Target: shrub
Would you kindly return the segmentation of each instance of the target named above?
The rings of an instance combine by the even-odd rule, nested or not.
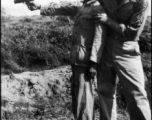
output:
[[[51,68],[62,65],[67,64],[69,64],[69,57],[68,52],[70,49],[71,26],[68,25],[63,27],[61,23],[57,21],[53,21],[48,24],[44,22],[40,23],[35,22],[30,19],[25,19],[20,22],[9,27],[3,27],[2,31],[1,50],[1,59],[3,62],[2,68],[6,68],[6,62],[3,61],[5,60],[9,60],[14,62],[14,65],[16,62],[16,66],[13,66],[9,68],[14,72],[18,69],[17,65],[24,68],[43,67],[47,67]],[[58,24],[60,24],[60,27],[58,27]]]

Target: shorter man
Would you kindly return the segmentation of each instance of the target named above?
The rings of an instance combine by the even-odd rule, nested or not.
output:
[[[93,83],[92,79],[97,75],[97,65],[100,61],[102,54],[105,42],[106,33],[106,29],[105,26],[99,23],[95,23],[93,16],[95,14],[105,13],[104,12],[104,10],[96,0],[84,0],[82,6],[72,5],[74,4],[62,5],[52,3],[47,7],[42,7],[34,2],[31,2],[27,4],[28,8],[31,10],[35,10],[40,9],[41,11],[41,15],[49,15],[47,16],[59,15],[74,16],[75,20],[72,38],[71,43],[71,51],[70,56],[72,71],[72,83],[71,87],[72,91],[72,102],[73,112],[75,119],[76,120],[93,120],[94,115],[93,114],[94,99],[93,88]],[[86,102],[84,105],[82,104],[84,100],[83,95],[85,96]]]

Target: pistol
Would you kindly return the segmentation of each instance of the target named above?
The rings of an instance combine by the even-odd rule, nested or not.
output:
[[[35,1],[33,0],[14,0],[15,5],[16,4],[21,3],[27,3],[31,1]]]

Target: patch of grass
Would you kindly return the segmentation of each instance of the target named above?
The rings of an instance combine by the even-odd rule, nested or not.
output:
[[[55,20],[48,23],[43,21],[36,23],[33,19],[25,18],[18,23],[12,24],[9,25],[9,27],[3,26],[2,29],[1,49],[1,53],[2,69],[8,69],[13,72],[22,72],[23,67],[25,71],[30,69],[28,68],[40,67],[38,68],[45,67],[49,67],[50,69],[59,66],[69,64],[69,58],[70,44],[71,32],[72,26],[67,25],[66,26],[64,20],[63,22],[57,21]],[[64,27],[62,26],[65,25]]]

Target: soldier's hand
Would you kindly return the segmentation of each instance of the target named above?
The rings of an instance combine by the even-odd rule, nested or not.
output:
[[[35,2],[35,1],[31,1],[27,3],[26,4],[29,10],[33,11],[36,10],[41,9],[41,5]]]
[[[104,23],[104,24],[108,23],[109,19],[110,19],[108,15],[105,13],[99,13],[101,14],[98,13],[96,14],[94,14],[94,18],[96,21],[97,22]]]
[[[91,62],[89,70],[89,78],[94,79],[97,75],[97,63],[93,62]]]

